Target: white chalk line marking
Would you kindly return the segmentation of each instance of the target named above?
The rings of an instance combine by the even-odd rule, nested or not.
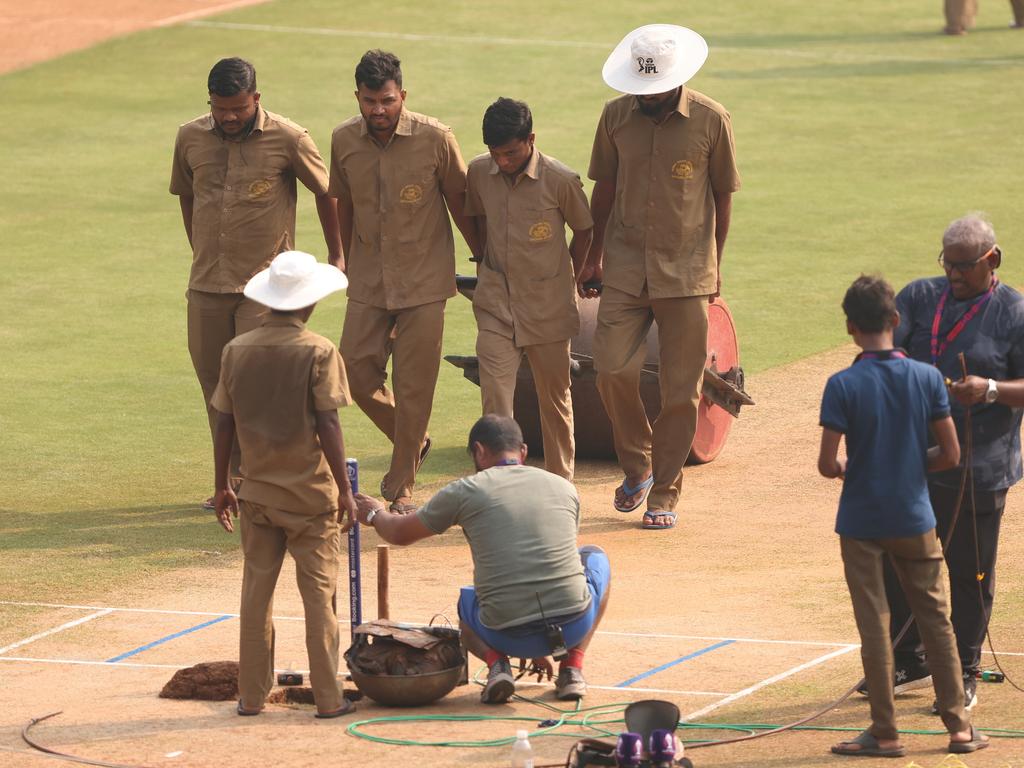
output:
[[[105,608],[100,608],[94,613],[78,619],[67,622],[61,625],[0,648],[0,656],[11,650],[27,645],[38,640],[58,633],[101,617],[113,613],[115,609]]]
[[[234,1],[207,8],[182,13],[159,20],[154,22],[153,26],[158,27],[164,27],[186,22],[199,18],[224,12],[238,8],[266,2],[268,0],[234,0]]]
[[[860,645],[847,643],[786,640],[777,640],[753,638],[700,636],[660,633],[635,633],[597,630],[597,634],[613,636],[671,639],[681,639],[707,641],[721,641],[728,640],[733,642],[742,643],[785,644],[790,645],[815,646],[837,648],[856,648]]]
[[[686,721],[691,721],[740,699],[750,695],[763,688],[796,674],[854,650],[858,646],[853,646],[839,649],[765,679],[754,685],[733,694],[728,695],[720,701],[688,714],[682,718]]]
[[[516,38],[481,36],[461,36],[434,34],[403,33],[384,30],[375,31],[314,27],[305,27],[210,21],[189,21],[186,26],[281,34],[301,34],[319,36],[365,38],[379,37],[417,42],[458,43],[592,49],[610,52],[616,43],[538,38]],[[1000,58],[955,58],[908,56],[896,56],[885,54],[846,53],[839,51],[804,51],[786,48],[763,47],[747,48],[732,46],[712,46],[713,51],[732,54],[745,53],[757,54],[768,53],[786,57],[814,60],[830,63],[860,63],[889,62],[931,64],[974,65],[978,64],[998,66],[1021,64],[1020,60]]]

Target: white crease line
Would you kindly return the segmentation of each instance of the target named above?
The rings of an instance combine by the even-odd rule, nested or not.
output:
[[[228,2],[220,5],[198,10],[182,13],[156,21],[152,26],[159,27],[163,27],[185,22],[202,17],[228,11],[237,8],[253,5],[268,1],[266,0],[236,0],[233,2]]]
[[[755,692],[760,689],[829,660],[854,650],[858,646],[852,646],[840,649],[766,679],[754,685],[726,697],[720,701],[688,714],[682,720],[691,721]]]
[[[112,613],[114,609],[106,608],[99,610],[92,614],[66,623],[24,639],[4,647],[0,648],[0,655],[4,654],[11,650],[27,645],[35,641],[85,623]]]
[[[0,656],[0,661],[52,664],[99,666],[118,668],[122,667],[164,669],[181,669],[194,664],[152,664],[121,662],[111,662],[95,660],[57,659],[26,657],[14,657]]]
[[[602,686],[587,683],[587,690],[597,690],[614,691],[618,693],[654,693],[701,696],[718,697],[730,695],[723,692],[671,689],[649,688],[637,688],[633,687],[625,688],[614,686]],[[533,681],[516,681],[516,688],[527,687],[555,688],[553,683],[540,683]]]
[[[101,609],[117,612],[176,615],[199,616],[226,616],[238,619],[239,613],[195,611],[188,611],[165,609],[157,609],[118,607],[105,608],[101,606],[44,603],[40,602],[30,602],[0,601],[0,605],[7,605],[23,607],[38,607],[83,610],[94,610]],[[304,621],[304,617],[279,616],[275,615],[272,619],[283,621]],[[340,623],[343,619],[346,623],[350,620],[346,617],[339,617]]]
[[[850,649],[860,646],[856,644],[833,642],[824,642],[789,640],[776,640],[752,638],[725,637],[713,636],[698,636],[658,633],[635,633],[597,630],[597,634],[615,636],[672,639],[685,639],[707,641],[724,641],[772,644],[781,644],[811,646],[817,646]]]
[[[539,38],[520,38],[404,33],[381,30],[376,31],[313,27],[302,27],[214,21],[190,21],[187,26],[273,33],[286,33],[336,37],[371,38],[377,37],[418,42],[459,43],[471,43],[489,45],[538,46],[591,49],[606,51],[611,51],[615,43]],[[850,64],[880,62],[916,63],[932,65],[941,63],[957,65],[978,64],[1002,66],[1020,64],[1020,60],[1003,58],[985,59],[901,56],[881,54],[846,53],[832,50],[825,51],[799,50],[766,46],[754,48],[712,45],[712,51],[718,53],[739,54],[753,54],[768,53],[802,59],[816,60],[828,63]]]

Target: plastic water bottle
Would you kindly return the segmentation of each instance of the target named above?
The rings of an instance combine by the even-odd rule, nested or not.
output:
[[[534,762],[532,747],[528,738],[529,733],[524,728],[516,731],[516,740],[512,747],[511,764],[511,768],[533,768]]]

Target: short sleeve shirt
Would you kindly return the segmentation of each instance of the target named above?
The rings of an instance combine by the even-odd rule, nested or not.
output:
[[[194,197],[192,224],[193,260],[189,282],[190,289],[216,293],[240,293],[251,276],[267,267],[276,254],[295,247],[297,179],[316,195],[327,193],[328,171],[308,131],[291,121],[259,107],[252,131],[240,141],[222,137],[209,113],[180,126],[175,145],[170,186],[171,194]]]
[[[353,207],[353,242],[346,244],[349,299],[388,309],[408,308],[449,298],[455,294],[454,240],[445,199],[465,192],[466,168],[452,130],[433,118],[403,109],[395,133],[383,148],[371,136],[361,115],[340,124],[332,135],[329,193]]]
[[[706,295],[716,291],[718,274],[714,193],[732,193],[740,187],[730,115],[720,104],[684,86],[677,109],[658,124],[639,111],[635,95],[623,95],[606,104],[597,127],[589,171],[591,180],[616,182],[616,194],[604,238],[604,284],[638,297],[646,286],[651,299]]]
[[[935,527],[936,523],[927,490],[927,455],[930,422],[949,416],[949,402],[942,376],[932,367],[904,357],[892,357],[887,359],[866,358],[832,376],[827,382],[821,406],[821,426],[845,435],[848,461],[835,528],[840,535],[865,539],[907,537],[922,534]]]
[[[310,331],[297,318],[272,315],[261,327],[236,337],[223,350],[220,380],[210,402],[217,411],[234,415],[241,456],[242,483],[239,498],[296,513],[318,514],[337,509],[338,489],[322,450],[316,430],[316,412],[336,409],[351,403],[345,370],[339,352],[329,340]]]
[[[469,164],[465,214],[486,217],[486,247],[473,300],[478,327],[512,338],[518,347],[570,339],[578,333],[579,322],[573,266],[566,239],[566,224],[574,230],[589,230],[593,222],[579,176],[563,164],[535,149],[524,170],[513,180],[502,173],[489,154],[480,155]]]
[[[442,533],[455,524],[461,526],[470,546],[474,567],[474,584],[484,625],[493,629],[503,629],[541,619],[538,594],[546,617],[573,615],[589,608],[590,596],[576,542],[579,524],[579,498],[572,483],[533,466],[497,466],[456,481],[445,487],[416,512],[419,518],[433,533]]]
[[[1024,296],[1004,283],[999,283],[991,298],[940,355],[937,364],[939,371],[946,377],[956,381],[962,377],[958,355],[964,353],[969,374],[1001,381],[1024,378]],[[1010,487],[1022,478],[1022,467],[1020,435],[1023,410],[998,403],[981,403],[971,406],[973,474],[975,488],[982,490],[1000,490]],[[939,300],[949,284],[945,276],[912,281],[895,298],[902,320],[895,334],[896,343],[906,349],[912,358],[931,363],[931,341],[932,325]],[[938,342],[942,342],[957,322],[969,309],[974,299],[960,301],[949,295],[939,321]],[[931,475],[931,481],[942,486],[959,487],[961,470],[954,469]],[[954,398],[951,403],[951,412],[962,444],[965,439],[965,408]]]

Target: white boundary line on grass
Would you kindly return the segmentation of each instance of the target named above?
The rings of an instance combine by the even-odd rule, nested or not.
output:
[[[540,38],[512,38],[504,37],[403,33],[384,30],[375,31],[314,27],[301,27],[233,22],[209,21],[188,21],[186,26],[281,34],[301,34],[319,36],[364,38],[378,37],[418,42],[461,43],[492,45],[538,46],[566,48],[580,48],[611,51],[615,44],[587,41]],[[858,63],[891,62],[932,64],[941,63],[959,65],[1015,65],[1020,63],[1017,59],[994,58],[951,58],[852,53],[832,50],[799,50],[767,46],[754,49],[734,46],[713,46],[715,51],[725,53],[761,53],[766,52],[788,57],[834,63],[854,64]]]
[[[113,613],[117,609],[109,608],[100,608],[94,613],[89,615],[63,624],[6,646],[0,648],[0,656],[11,650],[21,647],[43,638],[56,634],[65,630]]]
[[[698,718],[728,704],[752,694],[760,689],[805,670],[852,651],[859,646],[851,646],[837,650],[768,678],[754,685],[735,693],[726,696],[720,701],[688,714],[683,719],[688,721]]]
[[[178,14],[158,20],[152,24],[155,27],[164,27],[194,20],[199,18],[224,12],[238,8],[266,2],[268,0],[233,0],[219,5]]]

